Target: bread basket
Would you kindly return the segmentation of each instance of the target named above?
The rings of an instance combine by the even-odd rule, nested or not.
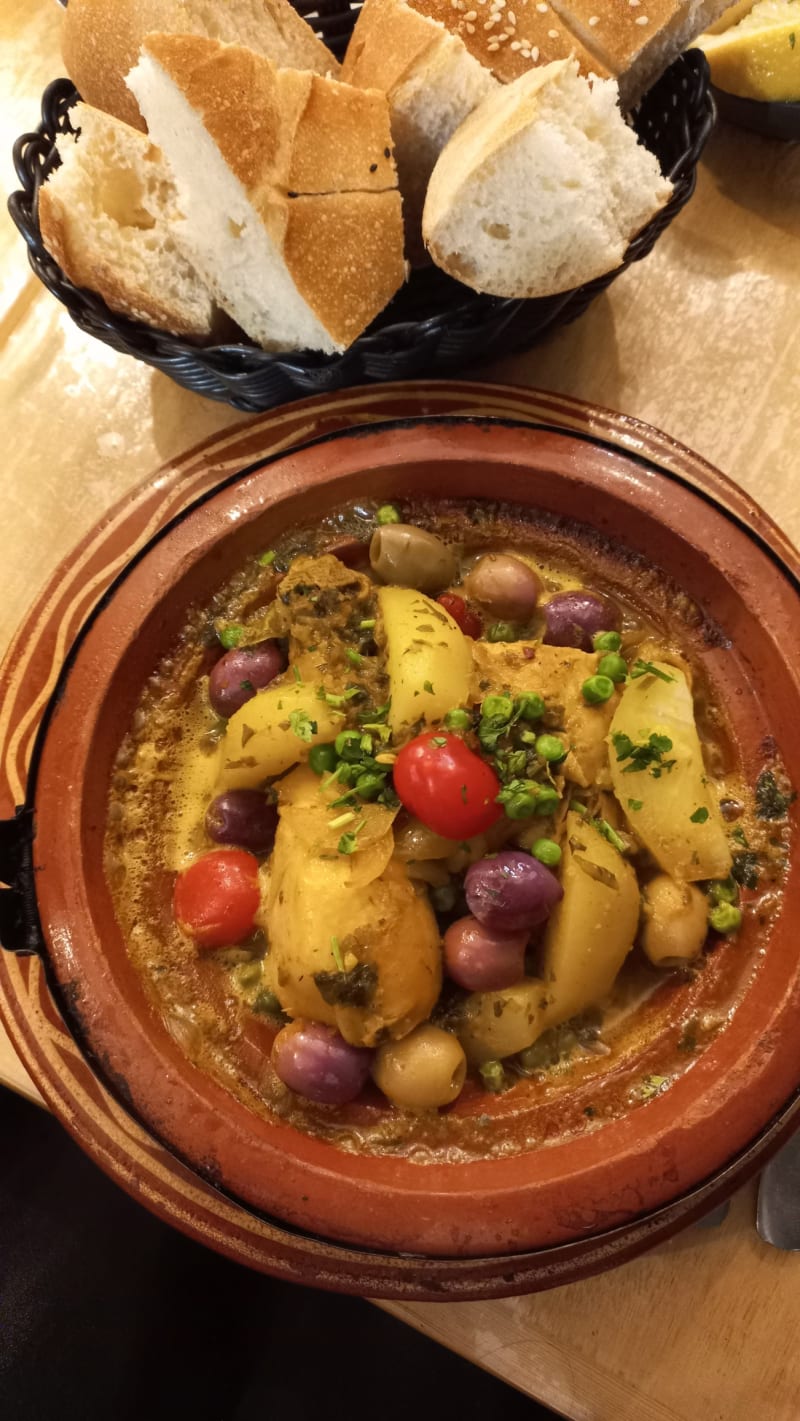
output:
[[[191,391],[253,413],[292,399],[354,385],[459,371],[478,360],[502,356],[533,345],[553,328],[576,319],[626,266],[648,255],[658,237],[689,199],[695,187],[697,162],[713,126],[715,114],[705,57],[696,49],[681,56],[644,97],[632,116],[633,126],[675,184],[672,199],[634,239],[620,268],[582,287],[552,297],[529,300],[502,299],[478,295],[433,267],[417,270],[378,318],[344,353],[331,356],[315,352],[269,353],[244,342],[202,347],[115,314],[93,293],[73,286],[43,246],[37,215],[37,191],[57,161],[53,140],[70,128],[70,111],[79,95],[68,79],[56,79],[43,93],[42,122],[36,131],[19,137],[13,153],[21,188],[9,200],[9,212],[28,245],[31,267],[46,287],[65,306],[79,327],[107,344],[158,369]],[[345,0],[293,0],[300,15],[308,16],[318,34],[339,58],[343,55],[359,8]]]

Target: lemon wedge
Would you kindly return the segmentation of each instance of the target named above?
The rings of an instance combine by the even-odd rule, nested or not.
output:
[[[739,23],[721,34],[703,36],[698,42],[709,62],[713,83],[723,90],[741,97],[765,101],[800,101],[800,0],[761,0]]]
[[[707,35],[715,35],[726,31],[740,22],[754,7],[755,0],[734,0],[713,25],[709,26]]]

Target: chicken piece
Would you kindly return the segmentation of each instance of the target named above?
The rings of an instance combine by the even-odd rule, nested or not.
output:
[[[404,865],[392,857],[394,812],[379,805],[364,805],[347,827],[351,831],[359,824],[352,853],[339,852],[342,826],[330,827],[341,811],[330,808],[330,801],[341,794],[341,786],[322,790],[318,777],[302,766],[280,783],[280,820],[272,858],[266,918],[278,998],[288,1015],[334,1025],[352,1045],[370,1046],[387,1037],[400,1038],[429,1016],[441,988],[441,953],[438,926],[425,894],[416,890]]]
[[[561,769],[567,779],[583,787],[594,785],[607,788],[611,786],[606,741],[609,725],[619,699],[617,691],[602,705],[587,705],[581,690],[583,683],[597,672],[600,654],[547,645],[537,642],[494,643],[476,641],[472,644],[474,669],[471,690],[472,699],[478,703],[488,694],[506,692],[514,697],[526,692],[540,695],[546,703],[544,722],[548,729],[560,732],[570,749]]]

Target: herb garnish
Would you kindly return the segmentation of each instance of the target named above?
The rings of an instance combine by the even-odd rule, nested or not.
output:
[[[318,732],[318,723],[310,718],[306,711],[296,710],[289,713],[289,723],[292,730],[299,739],[305,743],[310,743],[313,737]]]
[[[429,694],[434,695],[434,689],[430,680],[425,680],[423,683],[423,689]]]
[[[780,789],[775,773],[770,770],[765,770],[759,775],[756,785],[756,814],[759,819],[772,821],[784,818],[790,805],[795,797],[795,793],[789,788],[788,792],[784,792]]]
[[[628,808],[635,812],[640,811],[643,807],[643,801],[629,798],[627,801]]]
[[[331,936],[331,951],[337,968],[339,972],[344,972],[344,965],[341,953],[338,936]]]
[[[270,550],[261,554],[258,559],[258,564],[264,567],[270,566],[273,564],[276,557],[276,553],[274,550]]]
[[[703,824],[709,819],[709,812],[707,808],[701,806],[690,815],[690,822],[697,824]]]
[[[659,779],[664,771],[670,771],[676,763],[675,759],[664,761],[663,756],[673,748],[673,742],[669,737],[655,733],[651,734],[646,743],[636,744],[626,734],[618,732],[613,735],[612,739],[618,762],[629,758],[631,763],[623,767],[623,773],[641,772],[648,769],[653,778]]]
[[[635,679],[647,674],[650,674],[667,683],[674,682],[676,678],[663,671],[651,662],[637,659],[630,670],[630,678]]]
[[[336,972],[318,972],[314,974],[314,981],[323,999],[328,1005],[364,1007],[369,1005],[374,995],[378,980],[377,968],[371,963],[359,963],[350,970],[340,970]]]

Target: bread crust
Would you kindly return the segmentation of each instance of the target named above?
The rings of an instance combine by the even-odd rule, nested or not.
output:
[[[548,0],[507,0],[499,7],[496,0],[436,0],[408,0],[408,4],[421,14],[440,22],[451,32],[461,38],[469,52],[503,83],[511,82],[535,66],[574,56],[579,61],[580,73],[608,77],[608,71],[599,59],[561,19]]]
[[[360,88],[373,87],[388,95],[415,69],[441,38],[442,28],[437,19],[429,17],[405,3],[398,3],[394,0],[365,0],[355,25],[342,66],[342,80]]]
[[[65,69],[86,102],[146,132],[146,125],[134,97],[125,84],[125,77],[137,62],[144,37],[150,33],[207,34],[199,7],[196,11],[193,0],[71,0],[62,17],[61,43]],[[337,75],[340,66],[332,54],[287,0],[261,0],[265,16],[273,23],[297,68]],[[234,32],[236,26],[235,5],[229,0],[219,0],[228,7],[227,26]]]
[[[400,193],[396,190],[379,193],[350,192],[290,198],[284,250],[285,261],[301,294],[323,322],[338,347],[346,348],[381,311],[405,280],[405,265],[402,252],[402,218]]]
[[[676,21],[682,19],[688,9],[687,0],[639,0],[635,6],[624,0],[552,0],[553,5],[567,25],[590,46],[615,77],[630,69],[645,49]]]

